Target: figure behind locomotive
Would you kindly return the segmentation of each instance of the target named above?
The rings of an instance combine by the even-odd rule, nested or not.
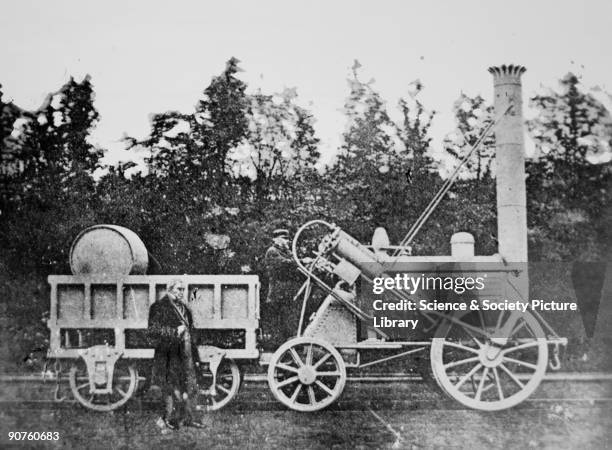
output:
[[[297,327],[297,318],[296,303],[291,301],[295,294],[301,282],[301,277],[297,271],[296,266],[290,251],[289,242],[289,230],[280,227],[272,232],[272,244],[265,253],[264,262],[268,283],[267,295],[262,310],[263,345],[267,348],[274,349],[293,336]]]

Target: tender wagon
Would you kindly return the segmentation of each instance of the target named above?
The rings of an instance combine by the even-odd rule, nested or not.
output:
[[[122,405],[136,392],[143,377],[139,375],[139,367],[146,367],[146,361],[152,359],[154,351],[148,341],[146,332],[150,305],[162,296],[166,288],[166,283],[175,278],[180,278],[185,282],[195,330],[192,337],[196,343],[202,364],[199,368],[200,393],[197,403],[200,409],[218,409],[228,403],[237,393],[241,379],[239,363],[260,358],[256,340],[256,332],[259,326],[259,278],[253,275],[140,275],[108,276],[100,274],[81,275],[53,275],[48,278],[51,288],[51,305],[49,322],[50,336],[49,357],[71,365],[69,379],[72,393],[79,402],[90,409],[104,411],[114,409]]]

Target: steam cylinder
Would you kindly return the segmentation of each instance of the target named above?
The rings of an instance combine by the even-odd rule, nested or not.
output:
[[[341,230],[338,230],[336,239],[337,243],[335,249],[336,254],[347,260],[361,270],[366,277],[373,278],[378,277],[382,275],[384,271],[383,265],[378,261],[375,253],[371,251],[354,238]]]

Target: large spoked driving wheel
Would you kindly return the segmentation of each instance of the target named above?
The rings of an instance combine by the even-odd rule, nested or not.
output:
[[[196,400],[196,409],[200,411],[213,411],[221,409],[229,403],[237,394],[241,383],[241,376],[239,368],[235,361],[230,359],[223,359],[218,369],[215,384],[213,389],[213,377],[211,372],[205,368],[200,368],[198,375],[198,394]]]
[[[138,381],[137,371],[132,366],[119,362],[115,365],[113,373],[112,392],[108,393],[98,393],[92,392],[89,376],[85,362],[81,358],[71,366],[69,374],[69,381],[72,393],[77,401],[87,408],[95,411],[106,412],[114,410],[125,404],[132,396],[137,389]]]
[[[316,411],[326,407],[333,403],[341,394],[346,381],[346,369],[343,359],[336,349],[324,341],[305,337],[290,340],[281,346],[273,355],[270,361],[268,372],[268,382],[273,394],[281,403],[294,410],[304,412]]]
[[[456,316],[442,323],[437,331],[431,347],[431,360],[434,377],[442,389],[450,396],[466,406],[477,409],[491,411],[513,407],[524,400],[536,390],[544,376],[548,360],[548,347],[542,327],[532,314],[500,311],[478,311]],[[510,330],[508,323],[509,319],[511,324],[516,321]]]

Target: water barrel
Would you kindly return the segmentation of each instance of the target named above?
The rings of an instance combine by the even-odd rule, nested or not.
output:
[[[70,264],[73,275],[98,274],[105,274],[110,276],[123,275],[145,274],[148,267],[148,252],[142,241],[133,231],[120,226],[103,224],[90,227],[82,231],[73,242],[70,252]]]

